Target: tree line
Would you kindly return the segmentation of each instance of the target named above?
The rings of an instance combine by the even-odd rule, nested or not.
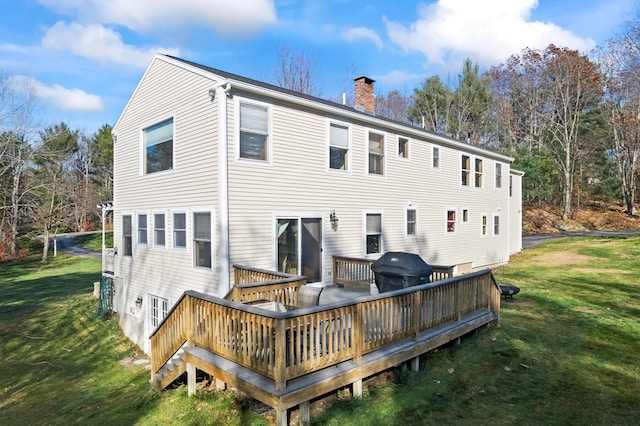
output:
[[[111,138],[111,126],[106,124],[93,134],[89,135],[72,129],[63,122],[42,128],[38,121],[36,96],[30,88],[22,86],[4,72],[0,72],[0,259],[19,257],[18,236],[28,234],[41,234],[44,241],[42,260],[47,261],[50,237],[60,232],[98,229],[100,217],[95,206],[102,200],[112,199],[113,171],[113,144]]]

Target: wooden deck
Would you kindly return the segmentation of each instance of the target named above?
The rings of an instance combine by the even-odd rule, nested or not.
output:
[[[152,382],[164,388],[181,373],[187,370],[189,392],[195,392],[195,368],[199,369],[276,409],[277,424],[287,424],[287,410],[300,405],[302,419],[308,418],[309,400],[348,385],[353,385],[353,395],[361,395],[363,379],[407,361],[417,370],[420,355],[487,324],[499,319],[500,292],[489,270],[395,291],[301,309],[279,312],[264,309],[245,303],[258,300],[267,300],[295,306],[297,291],[304,282],[304,278],[236,266],[236,286],[224,299],[194,292],[186,292],[151,336],[152,368]]]

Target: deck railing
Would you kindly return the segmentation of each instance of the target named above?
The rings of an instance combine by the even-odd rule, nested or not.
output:
[[[371,284],[375,282],[375,278],[371,267],[375,260],[337,256],[333,256],[333,284],[348,287],[356,287],[369,288]],[[453,277],[453,266],[429,265],[434,269],[430,277],[430,282],[439,281]]]
[[[298,289],[306,283],[306,277],[270,271],[239,265],[233,265],[234,269],[234,286],[225,297],[225,299],[244,303],[260,300],[265,300],[277,302],[289,305],[297,305],[297,299]]]
[[[499,317],[500,291],[490,270],[486,270],[445,280],[349,301],[279,313],[191,291],[186,292],[151,337],[152,376],[185,344],[199,346],[227,359],[244,366],[274,380],[277,389],[284,390],[288,380],[349,360],[359,362],[365,354],[401,340],[414,336],[439,325],[460,320],[465,314],[477,311],[492,312],[496,319]]]

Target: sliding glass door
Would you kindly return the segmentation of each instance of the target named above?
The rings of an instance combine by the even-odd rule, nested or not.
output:
[[[276,230],[277,234],[277,271],[298,275],[306,275],[308,282],[319,282],[322,278],[322,220],[318,218],[297,218],[278,218]]]

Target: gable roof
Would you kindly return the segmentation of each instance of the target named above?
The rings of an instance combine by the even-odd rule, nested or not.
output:
[[[160,60],[196,72],[216,81],[226,80],[232,82],[232,87],[240,87],[245,90],[261,92],[264,96],[279,97],[297,103],[303,103],[316,108],[332,110],[334,114],[344,115],[361,121],[393,128],[400,134],[412,134],[427,138],[436,143],[494,158],[506,162],[512,162],[514,158],[463,141],[416,126],[364,111],[345,105],[325,99],[309,95],[221,70],[184,59],[169,55],[161,54],[156,54],[136,88],[134,95],[155,60]],[[116,128],[129,105],[128,102],[113,128]]]

